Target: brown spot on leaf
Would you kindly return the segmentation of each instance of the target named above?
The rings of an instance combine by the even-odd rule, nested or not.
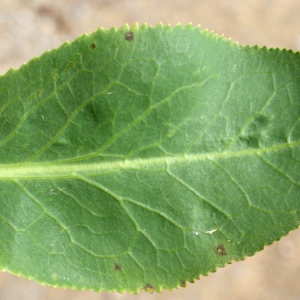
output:
[[[131,31],[127,32],[126,32],[124,36],[126,41],[130,41],[134,40],[134,33]]]
[[[145,291],[151,294],[155,293],[154,292],[154,287],[150,284],[146,284],[143,289]]]
[[[122,268],[120,264],[119,263],[115,263],[115,271],[122,271]]]
[[[94,43],[92,43],[90,47],[92,48],[90,49],[95,49],[96,48],[96,44]]]
[[[218,255],[223,256],[223,255],[227,255],[227,252],[225,248],[222,244],[220,244],[215,247],[215,251]]]
[[[180,284],[180,286],[185,288],[187,286],[186,281],[182,280]]]

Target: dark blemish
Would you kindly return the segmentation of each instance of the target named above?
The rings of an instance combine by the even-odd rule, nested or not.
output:
[[[180,286],[185,288],[187,286],[186,281],[182,280],[180,284]]]
[[[269,125],[270,121],[269,118],[263,115],[259,115],[255,117],[252,120],[245,129],[242,134],[239,138],[239,142],[244,146],[248,148],[255,148],[255,149],[260,147],[260,141],[261,139],[264,135],[264,133]]]
[[[151,294],[155,293],[154,292],[154,287],[152,285],[148,284],[146,284],[143,289],[145,291]]]
[[[227,252],[225,248],[221,243],[219,246],[218,244],[215,248],[215,251],[218,255],[223,256],[223,255],[227,255]]]
[[[244,145],[249,148],[255,149],[259,148],[259,141],[260,135],[258,134],[254,134],[252,135],[245,136],[241,136],[240,135],[239,140],[242,145]]]
[[[92,43],[90,47],[92,48],[90,49],[95,49],[96,48],[96,44],[94,43]]]
[[[257,130],[257,131],[261,131],[261,130],[266,128],[268,126],[269,122],[269,117],[263,115],[259,115],[257,116],[253,119],[251,123],[254,124],[255,124],[255,126]]]
[[[116,263],[115,264],[115,271],[122,271],[122,268],[120,264]]]
[[[248,126],[243,132],[249,135],[257,134],[261,134],[267,127],[269,123],[269,118],[262,115],[259,115],[252,119],[252,120]]]
[[[134,38],[134,33],[130,31],[126,33],[125,34],[124,36],[126,41],[132,41]]]

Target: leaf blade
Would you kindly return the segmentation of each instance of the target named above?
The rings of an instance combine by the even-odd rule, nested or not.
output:
[[[299,99],[300,61],[299,54],[286,51],[242,47],[191,26],[164,27],[160,26],[153,28],[145,26],[106,31],[99,30],[90,36],[85,36],[33,60],[18,71],[11,71],[0,78],[0,120],[1,124],[0,149],[0,173],[1,207],[0,211],[2,232],[0,265],[2,269],[52,285],[79,289],[128,291],[174,289],[233,260],[238,260],[253,254],[299,225],[299,176],[297,170],[300,139],[297,132],[300,112]]]

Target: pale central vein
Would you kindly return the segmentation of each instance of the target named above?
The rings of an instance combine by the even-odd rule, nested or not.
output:
[[[37,179],[64,177],[75,177],[80,174],[100,175],[109,172],[116,172],[124,170],[132,170],[136,169],[143,170],[149,170],[160,165],[165,166],[169,166],[176,163],[185,163],[201,161],[210,161],[216,159],[226,159],[235,158],[243,156],[252,156],[261,155],[264,153],[268,153],[295,146],[300,145],[300,142],[294,142],[262,149],[251,149],[236,151],[221,152],[198,154],[184,154],[171,156],[136,159],[129,159],[125,160],[89,163],[72,161],[72,163],[29,163],[21,165],[11,165],[0,164],[0,179],[32,178]]]

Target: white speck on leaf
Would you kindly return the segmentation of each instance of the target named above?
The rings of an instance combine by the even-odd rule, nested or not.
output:
[[[52,195],[56,195],[57,193],[55,189],[54,188],[50,188],[49,190],[49,194]]]
[[[206,231],[205,232],[205,233],[212,234],[218,230],[215,228],[214,229]]]

